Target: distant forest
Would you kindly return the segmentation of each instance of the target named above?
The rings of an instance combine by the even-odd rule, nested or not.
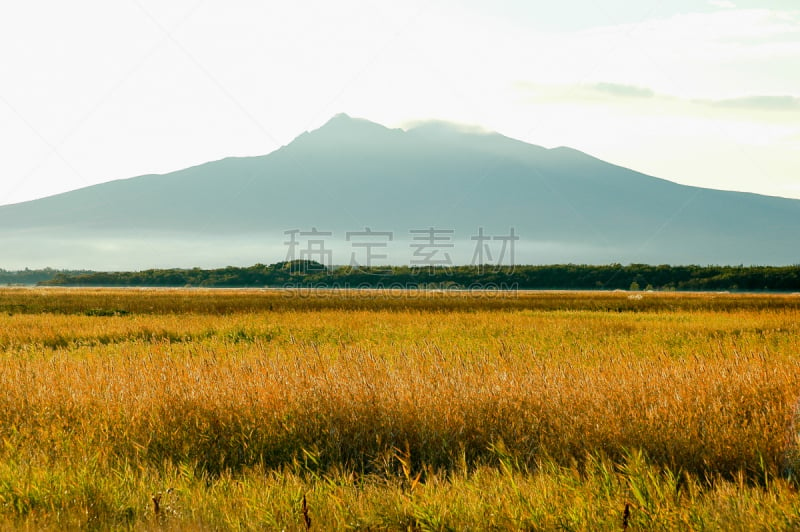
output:
[[[0,285],[32,285],[53,279],[56,275],[64,275],[69,276],[89,274],[94,272],[87,270],[58,270],[49,268],[34,270],[28,269],[16,271],[10,271],[0,268]]]
[[[429,268],[407,266],[359,268],[342,267],[328,268],[313,261],[290,261],[267,265],[259,264],[249,267],[229,267],[217,269],[157,269],[135,272],[60,272],[49,270],[49,278],[37,281],[39,285],[61,286],[158,287],[277,287],[318,288],[424,288],[447,289],[495,289],[666,290],[800,291],[800,265],[779,267],[769,266],[681,266],[632,264],[628,265],[615,264],[598,266],[586,265],[507,266],[503,267],[462,266]]]

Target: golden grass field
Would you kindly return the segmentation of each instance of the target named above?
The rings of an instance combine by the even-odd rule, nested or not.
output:
[[[14,289],[0,289],[0,525],[6,529],[261,530],[360,530],[788,530],[800,528],[800,500],[797,493],[800,380],[800,296],[650,293],[518,293],[232,290]]]

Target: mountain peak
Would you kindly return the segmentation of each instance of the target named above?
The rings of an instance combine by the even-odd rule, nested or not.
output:
[[[329,125],[333,125],[341,123],[346,123],[350,122],[354,120],[354,118],[344,112],[340,112],[331,117],[322,127],[328,126]]]
[[[361,118],[356,118],[344,113],[338,113],[332,117],[323,125],[317,129],[303,133],[292,144],[298,141],[302,144],[311,143],[318,149],[328,149],[332,147],[340,146],[344,143],[349,144],[366,144],[376,142],[388,133],[400,131],[390,129],[380,124]]]
[[[368,128],[373,129],[389,129],[384,126],[366,119],[353,117],[345,113],[338,113],[332,117],[322,126],[317,130],[338,129],[347,129],[348,132],[355,129],[363,129]]]

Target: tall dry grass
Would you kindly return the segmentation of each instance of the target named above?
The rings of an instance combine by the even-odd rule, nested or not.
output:
[[[783,468],[800,389],[797,321],[795,312],[613,315],[587,312],[511,313],[472,312],[443,315],[411,312],[317,311],[268,314],[94,317],[17,315],[5,318],[0,344],[6,346],[0,377],[0,402],[5,427],[14,427],[15,435],[51,430],[81,435],[81,440],[118,459],[193,461],[212,472],[259,463],[277,465],[291,461],[304,449],[313,449],[322,465],[340,464],[366,471],[373,470],[383,454],[408,445],[415,459],[436,467],[450,467],[463,456],[472,463],[490,459],[489,447],[501,440],[510,452],[529,463],[544,455],[566,464],[599,450],[615,458],[630,449],[641,449],[660,464],[689,471],[733,474],[741,469],[756,477],[765,467],[774,473]]]
[[[46,508],[59,482],[50,472],[85,471],[130,479],[175,467],[210,481],[253,471],[299,471],[314,476],[338,472],[345,478],[405,478],[405,486],[429,486],[451,475],[485,474],[487,466],[524,476],[548,467],[573,468],[577,475],[597,475],[597,463],[631,464],[635,455],[684,483],[735,483],[765,487],[791,470],[797,446],[797,407],[800,390],[800,311],[778,298],[776,305],[743,309],[730,302],[726,311],[689,310],[670,294],[676,310],[621,312],[581,310],[486,309],[478,304],[448,313],[416,309],[356,310],[294,307],[213,314],[208,294],[197,299],[197,309],[179,298],[170,312],[111,315],[13,313],[0,316],[0,501],[7,508]],[[29,485],[39,485],[43,500],[13,498],[26,470]],[[91,291],[84,306],[96,309],[95,297],[112,295]],[[91,501],[91,485],[81,490]]]

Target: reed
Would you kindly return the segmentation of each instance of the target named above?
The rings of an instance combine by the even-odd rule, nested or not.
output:
[[[282,294],[224,291],[47,290],[0,290],[0,304],[18,309],[0,317],[0,510],[10,526],[42,528],[148,528],[154,521],[165,527],[254,528],[346,528],[554,528],[562,525],[577,529],[667,526],[690,529],[748,522],[779,528],[800,524],[800,506],[794,493],[797,448],[797,406],[800,395],[800,315],[796,296],[643,295],[642,300],[617,299],[644,307],[624,310],[605,308],[616,294],[569,294],[560,303],[555,294],[524,294],[524,305],[509,295],[489,299],[456,294],[410,295],[406,308],[395,300],[330,293],[319,305],[293,301]],[[111,306],[126,312],[78,312]]]

